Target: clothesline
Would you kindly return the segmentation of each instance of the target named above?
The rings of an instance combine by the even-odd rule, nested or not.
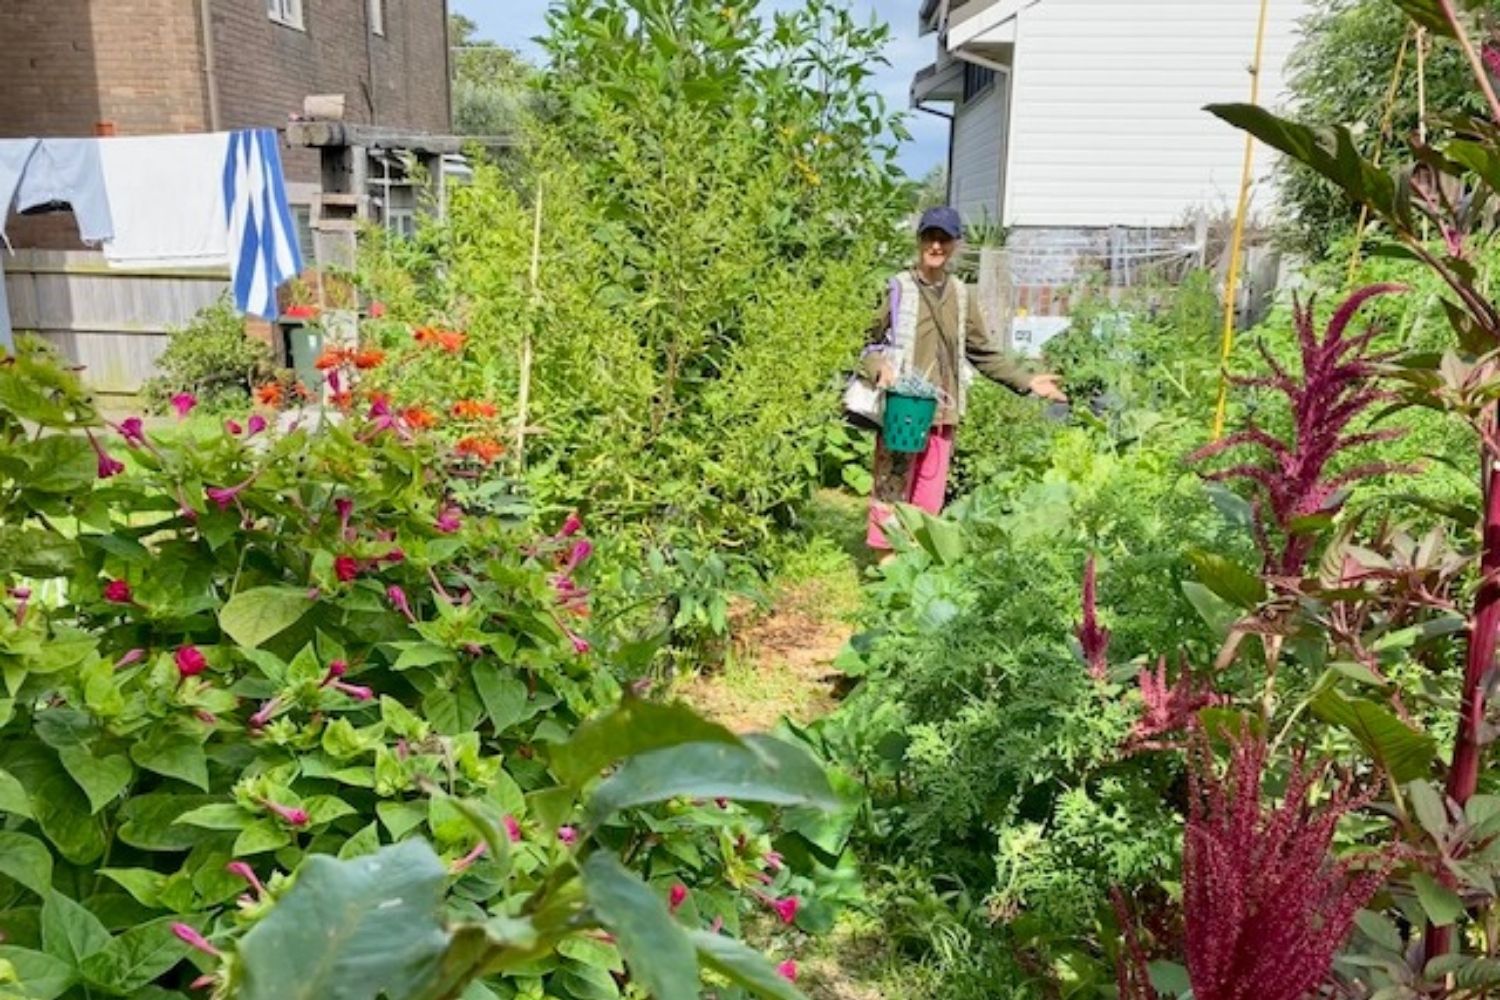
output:
[[[112,267],[229,268],[234,301],[240,312],[269,319],[277,314],[277,287],[302,271],[303,266],[287,197],[276,132],[267,128],[229,132],[132,137],[0,139],[0,240],[5,240],[4,221],[12,206],[23,215],[69,208],[77,219],[80,237],[88,244],[101,246],[107,263]],[[14,348],[0,261],[0,347]]]

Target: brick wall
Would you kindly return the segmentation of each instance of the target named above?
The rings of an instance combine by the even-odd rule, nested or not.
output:
[[[0,66],[5,74],[0,85],[0,136],[93,134],[96,122],[113,121],[121,135],[203,130],[208,119],[197,0],[0,0]]]
[[[213,0],[216,69],[223,126],[279,125],[300,109],[308,94],[344,94],[347,121],[388,125],[439,133],[450,130],[446,0],[381,0],[385,6],[385,35],[369,32],[369,0],[304,0],[303,29],[288,27],[268,19],[262,0]],[[284,151],[287,174],[293,181],[314,181],[319,174],[316,151],[294,149]]]

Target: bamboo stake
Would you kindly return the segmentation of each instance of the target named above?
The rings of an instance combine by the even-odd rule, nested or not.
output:
[[[1409,30],[1404,36],[1386,95],[1383,116],[1372,161],[1376,166],[1380,164],[1393,122],[1396,96],[1398,92],[1406,57],[1412,38],[1412,34]],[[1352,286],[1362,257],[1361,242],[1369,221],[1369,206],[1362,203],[1355,233],[1354,243],[1345,284]],[[1416,29],[1418,33],[1418,65],[1421,66],[1421,29]],[[1419,68],[1419,93],[1423,87]]]
[[[1247,131],[1245,142],[1240,192],[1231,244],[1225,292],[1220,381],[1213,425],[1213,439],[1218,441],[1222,437],[1226,415],[1229,380],[1228,366],[1233,347],[1236,302],[1246,220],[1248,214],[1253,177],[1255,141]],[[1253,62],[1251,66],[1251,105],[1258,104],[1270,0],[1261,0]]]
[[[520,369],[520,378],[515,449],[518,473],[524,473],[525,463],[525,447],[529,418],[529,401],[533,355],[533,333],[540,314],[541,294],[539,280],[543,206],[543,185],[539,179],[534,211],[533,242],[529,276],[531,296],[528,323],[523,336]]]
[[[1391,84],[1386,89],[1386,109],[1380,120],[1380,135],[1376,135],[1376,152],[1371,162],[1380,167],[1380,159],[1385,153],[1386,139],[1391,138],[1391,124],[1397,116],[1397,92],[1401,87],[1401,70],[1406,69],[1406,54],[1412,43],[1412,30],[1401,36],[1401,51],[1397,51],[1397,66],[1391,74]],[[1365,226],[1370,225],[1370,205],[1361,204],[1359,208],[1359,225],[1355,225],[1355,249],[1349,256],[1349,276],[1344,283],[1351,286],[1355,281],[1355,274],[1359,269],[1359,262],[1363,257],[1361,242],[1365,237]],[[1421,42],[1418,42],[1418,67],[1422,64]],[[1421,70],[1418,70],[1418,90],[1422,91]]]

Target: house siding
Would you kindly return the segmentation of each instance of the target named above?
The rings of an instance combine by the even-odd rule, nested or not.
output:
[[[971,102],[957,107],[953,124],[950,200],[968,224],[999,223],[1002,209],[1005,120],[1007,111],[1009,82],[1005,75],[997,74],[994,86]]]
[[[1015,227],[1176,226],[1197,210],[1231,211],[1237,195],[1243,151],[1243,135],[1201,110],[1206,103],[1246,100],[1259,4],[1171,0],[1123,4],[1115,0],[1043,0],[1021,12],[1013,84],[1015,91],[1005,222]],[[1297,22],[1308,6],[1297,0],[1272,5],[1262,80],[1262,104],[1275,105],[1284,93],[1284,67],[1297,38]],[[1271,157],[1262,152],[1256,201],[1265,208]]]

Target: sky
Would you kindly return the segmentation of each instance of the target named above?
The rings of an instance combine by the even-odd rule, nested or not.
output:
[[[848,0],[850,8],[861,20],[873,15],[892,25],[892,36],[885,54],[891,66],[877,66],[875,82],[890,107],[901,110],[908,109],[910,81],[916,72],[934,59],[936,43],[933,36],[917,37],[917,12],[921,0]],[[516,48],[537,59],[538,51],[531,39],[544,31],[547,0],[450,0],[450,9],[477,22],[479,37]],[[900,163],[910,177],[920,178],[945,159],[947,144],[947,121],[932,115],[912,111],[906,122],[914,137],[901,148]],[[797,0],[761,0],[766,9],[791,7]]]

